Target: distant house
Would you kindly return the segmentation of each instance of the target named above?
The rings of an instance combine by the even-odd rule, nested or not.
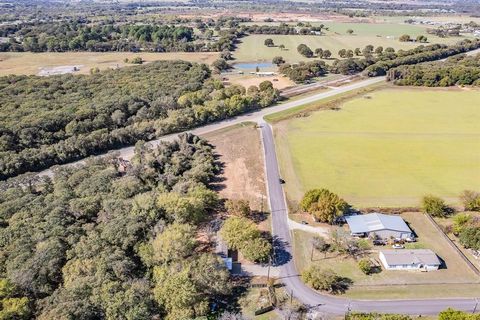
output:
[[[387,239],[391,238],[398,239],[402,239],[413,238],[414,236],[411,230],[405,222],[400,216],[388,215],[377,213],[370,213],[370,214],[350,216],[345,218],[352,235],[357,236],[369,236],[374,235],[382,239]]]
[[[403,249],[398,250],[382,250],[379,254],[379,258],[386,270],[408,270],[431,271],[438,270],[441,263],[437,255],[432,250],[426,249],[415,249],[411,250]]]

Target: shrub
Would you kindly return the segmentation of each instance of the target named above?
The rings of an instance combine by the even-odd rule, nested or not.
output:
[[[423,197],[422,202],[422,209],[424,212],[436,217],[445,217],[448,213],[448,208],[444,202],[441,198],[430,195],[428,195]]]
[[[371,262],[367,259],[361,259],[358,263],[358,265],[360,269],[364,274],[369,275],[372,271],[373,266],[372,266]]]
[[[464,209],[467,211],[480,211],[480,193],[474,191],[468,190],[464,190],[460,196],[463,206],[464,204]]]

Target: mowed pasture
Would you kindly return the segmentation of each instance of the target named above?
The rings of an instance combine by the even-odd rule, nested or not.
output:
[[[306,190],[313,188],[327,188],[338,194],[356,207],[383,206],[387,207],[416,206],[424,194],[432,194],[442,197],[452,205],[458,204],[458,195],[465,189],[480,190],[480,108],[480,90],[466,89],[429,89],[392,88],[377,91],[348,101],[337,111],[329,110],[314,112],[307,117],[299,117],[276,123],[275,130],[281,171],[287,182],[286,187],[289,200],[299,201]]]
[[[404,34],[409,34],[412,38],[421,35],[425,35],[429,38],[429,43],[439,43],[452,44],[457,42],[465,37],[459,37],[441,38],[426,34],[426,27],[413,25],[389,23],[353,23],[326,22],[324,23],[329,29],[323,36],[310,35],[306,36],[300,35],[252,35],[242,38],[240,43],[234,53],[234,56],[237,61],[271,61],[274,56],[282,56],[287,62],[292,63],[309,60],[297,52],[297,46],[303,43],[310,47],[313,51],[317,48],[327,49],[331,51],[332,55],[330,62],[334,58],[339,58],[338,51],[342,49],[353,49],[358,48],[362,49],[367,45],[390,47],[397,49],[412,49],[420,44],[412,42],[399,42],[398,37]],[[274,39],[275,47],[266,47],[263,42],[268,38]],[[355,34],[349,35],[345,32],[351,28]],[[278,46],[283,44],[286,47],[282,51]],[[315,25],[320,23],[312,23]]]
[[[127,52],[50,52],[41,53],[20,52],[0,52],[0,76],[11,74],[16,74],[37,75],[43,70],[47,70],[51,68],[66,66],[79,66],[79,71],[74,73],[84,74],[88,74],[91,68],[107,69],[134,65],[124,62],[125,58],[132,59],[136,57],[141,57],[146,63],[159,60],[182,60],[210,64],[219,57],[219,53],[187,53],[183,52],[167,53],[159,53],[141,52],[137,53]]]

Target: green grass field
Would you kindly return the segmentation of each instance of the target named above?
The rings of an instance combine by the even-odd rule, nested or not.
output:
[[[297,52],[297,46],[302,43],[306,44],[313,50],[317,48],[329,49],[332,53],[332,58],[337,58],[339,49],[354,49],[358,47],[362,49],[367,45],[371,44],[375,46],[392,47],[396,49],[407,49],[416,47],[418,44],[411,42],[410,43],[400,42],[397,38],[403,34],[408,34],[413,37],[423,34],[428,36],[430,43],[445,43],[449,44],[457,42],[463,38],[441,38],[426,34],[425,27],[412,25],[392,23],[378,23],[374,24],[364,23],[352,23],[324,22],[329,29],[324,36],[277,35],[253,35],[242,38],[237,50],[234,51],[234,56],[237,61],[271,61],[274,56],[282,56],[287,62],[292,63],[308,60]],[[285,45],[286,49],[282,50],[277,47],[268,47],[264,46],[264,40],[271,37],[276,45]],[[355,30],[353,35],[347,35],[345,31],[349,29]]]
[[[359,207],[376,206],[416,206],[423,195],[431,193],[445,198],[450,204],[457,204],[459,192],[466,189],[480,190],[480,108],[480,90],[448,89],[385,89],[345,102],[340,111],[329,110],[314,112],[308,117],[299,117],[275,124],[277,147],[282,174],[285,178],[287,194],[290,200],[298,201],[307,189],[325,187],[339,194],[352,204]]]

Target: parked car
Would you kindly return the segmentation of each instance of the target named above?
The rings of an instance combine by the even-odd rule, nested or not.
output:
[[[301,224],[306,225],[308,225],[308,222],[303,220],[302,219]]]
[[[413,237],[409,237],[405,239],[405,242],[416,242],[416,238]]]
[[[285,184],[285,180],[284,180],[281,178],[279,178],[279,183],[281,184]]]
[[[387,244],[387,242],[385,240],[381,239],[375,239],[374,241],[373,239],[373,244],[377,246],[382,246]]]
[[[397,249],[402,249],[406,248],[401,244],[397,243],[395,244],[394,245],[393,243],[392,248]]]

